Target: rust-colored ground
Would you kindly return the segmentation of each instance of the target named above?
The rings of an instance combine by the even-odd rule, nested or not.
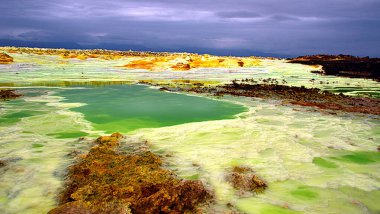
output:
[[[13,62],[13,58],[7,54],[3,53],[0,53],[0,64],[9,64]]]
[[[95,142],[97,145],[92,148],[89,153],[80,156],[78,162],[70,167],[66,183],[66,187],[60,196],[60,205],[48,213],[52,214],[71,213],[75,214],[80,213],[173,213],[198,212],[197,206],[208,201],[212,198],[211,194],[207,191],[201,182],[184,180],[179,179],[170,171],[161,167],[162,162],[158,156],[149,151],[140,151],[130,154],[124,154],[118,150],[119,142],[124,137],[116,132],[110,136],[99,137]]]

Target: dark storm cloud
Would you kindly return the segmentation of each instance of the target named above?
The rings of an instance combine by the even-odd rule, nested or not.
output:
[[[232,1],[222,0],[205,1],[197,0],[188,1],[166,0],[131,0],[127,1],[121,0],[108,1],[92,0],[16,0],[10,1],[0,0],[0,38],[29,41],[70,42],[87,45],[108,44],[129,45],[139,45],[156,50],[176,50],[197,49],[218,50],[227,49],[237,54],[239,50],[251,50],[292,55],[318,53],[342,53],[362,55],[380,56],[380,12],[380,0],[290,0],[286,1],[270,0],[263,1],[253,0],[236,0]]]

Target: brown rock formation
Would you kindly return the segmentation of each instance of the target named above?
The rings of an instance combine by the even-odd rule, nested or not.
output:
[[[12,99],[20,97],[21,95],[14,92],[16,91],[12,90],[0,90],[0,99],[6,100],[8,99]]]
[[[13,58],[7,54],[5,53],[0,53],[0,64],[8,64],[13,62]]]
[[[267,187],[267,186],[266,182],[259,178],[253,171],[253,170],[247,167],[238,166],[234,166],[231,171],[227,174],[226,179],[235,189],[245,191],[249,191],[257,193],[260,193],[264,191]]]
[[[211,199],[211,195],[204,187],[201,182],[184,180],[179,179],[170,171],[161,167],[162,162],[158,156],[149,151],[141,151],[130,154],[122,154],[118,149],[120,140],[123,138],[121,134],[115,133],[110,136],[99,137],[95,142],[97,145],[92,148],[88,154],[80,155],[79,161],[69,168],[69,172],[66,181],[66,187],[60,197],[60,206],[50,211],[49,214],[62,213],[183,213],[187,211],[193,212],[197,212],[197,205],[206,202]]]
[[[0,168],[3,167],[5,167],[7,164],[8,163],[4,160],[0,160]]]

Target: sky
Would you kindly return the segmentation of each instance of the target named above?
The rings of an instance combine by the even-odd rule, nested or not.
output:
[[[363,56],[380,57],[380,0],[218,0],[75,0],[0,0],[0,44],[30,46],[37,45],[67,46],[87,48],[131,49],[138,50],[208,52],[215,54],[231,55],[270,54],[274,55],[293,56],[312,54],[349,54]]]

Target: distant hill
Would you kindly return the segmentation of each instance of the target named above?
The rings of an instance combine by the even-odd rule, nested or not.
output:
[[[205,48],[199,47],[201,48],[193,47],[182,47],[184,48],[172,49],[168,49],[164,51],[173,52],[187,52],[191,53],[208,54],[224,56],[252,56],[271,57],[286,58],[295,57],[292,55],[280,54],[268,53],[259,51],[243,49],[221,49]]]
[[[77,49],[99,49],[118,50],[122,51],[124,50],[143,51],[166,52],[184,52],[204,54],[208,54],[226,56],[253,56],[272,57],[285,58],[296,57],[292,55],[290,55],[269,53],[251,50],[235,49],[218,49],[212,48],[192,47],[170,48],[150,48],[142,45],[130,44],[101,43],[94,45],[81,45],[77,43],[73,42],[54,42],[32,41],[15,40],[7,39],[0,39],[0,46],[32,47],[35,48],[54,48]]]
[[[24,47],[43,48],[57,48],[76,49],[80,49],[83,47],[73,42],[49,42],[33,41],[13,40],[4,39],[0,39],[0,46],[9,46]]]

